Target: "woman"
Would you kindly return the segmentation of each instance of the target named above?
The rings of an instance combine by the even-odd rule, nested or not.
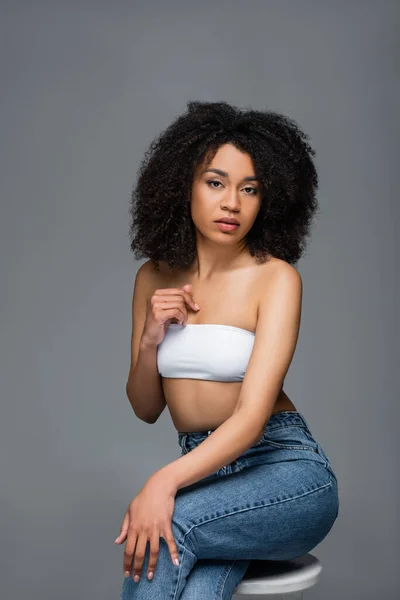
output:
[[[140,267],[135,280],[132,308],[132,344],[131,365],[126,391],[137,418],[154,424],[167,404],[181,447],[181,456],[152,475],[127,508],[116,544],[124,543],[122,600],[211,600],[231,598],[252,560],[289,560],[309,552],[325,538],[338,515],[338,484],[329,459],[312,434],[306,421],[282,388],[293,357],[299,333],[303,282],[293,265],[301,257],[317,205],[316,194],[318,182],[308,138],[291,119],[270,111],[240,110],[225,103],[188,102],[188,112],[180,116],[154,141],[146,154],[132,198],[132,248],[136,258],[151,257]],[[222,225],[222,219],[238,222],[236,226]]]

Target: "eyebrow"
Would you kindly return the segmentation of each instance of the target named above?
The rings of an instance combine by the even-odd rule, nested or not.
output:
[[[201,170],[201,175],[202,175],[207,172],[214,172],[224,177],[229,177],[228,173],[222,170],[215,168],[210,168],[202,171]],[[248,176],[243,179],[243,181],[261,181],[255,176]]]

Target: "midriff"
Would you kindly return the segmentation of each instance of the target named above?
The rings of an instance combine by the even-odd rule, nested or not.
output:
[[[186,432],[203,431],[217,428],[234,413],[242,382],[229,382],[207,381],[191,379],[169,378],[162,377],[162,384],[164,393],[173,424],[178,431]],[[297,410],[282,388],[273,409],[272,414],[286,410]]]

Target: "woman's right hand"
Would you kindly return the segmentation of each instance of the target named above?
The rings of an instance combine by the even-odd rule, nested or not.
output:
[[[160,344],[164,337],[169,325],[173,320],[178,323],[185,325],[187,321],[187,305],[196,311],[200,309],[193,299],[191,292],[191,284],[187,284],[180,288],[169,288],[157,289],[152,296],[147,306],[147,312],[143,331],[142,335],[142,339],[151,344]]]

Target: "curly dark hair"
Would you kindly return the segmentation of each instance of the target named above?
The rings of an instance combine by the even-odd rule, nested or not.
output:
[[[187,112],[181,115],[151,143],[139,166],[137,183],[132,193],[130,210],[131,220],[130,233],[132,250],[136,259],[149,257],[159,270],[159,261],[167,262],[170,268],[188,269],[196,257],[196,244],[195,227],[191,216],[190,205],[192,182],[196,167],[201,164],[209,164],[221,145],[228,143],[249,154],[260,182],[261,206],[253,225],[245,237],[245,244],[258,263],[266,261],[271,254],[293,265],[303,255],[310,232],[311,219],[318,208],[316,196],[318,178],[312,157],[316,154],[308,142],[309,138],[291,118],[273,111],[243,110],[223,102],[208,102],[192,101],[187,103]]]

